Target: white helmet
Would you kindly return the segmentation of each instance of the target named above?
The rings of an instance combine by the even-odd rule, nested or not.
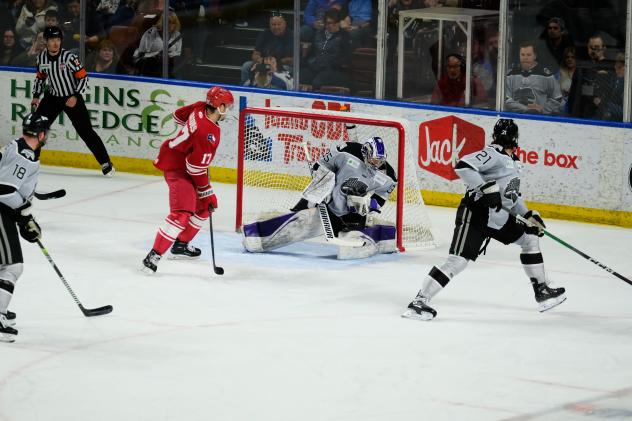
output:
[[[372,167],[376,169],[380,168],[386,161],[387,156],[383,140],[379,137],[371,137],[364,141],[362,147],[362,153],[364,160],[365,164]]]

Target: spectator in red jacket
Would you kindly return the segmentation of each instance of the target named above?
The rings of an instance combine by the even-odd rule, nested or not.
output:
[[[454,106],[465,106],[465,91],[466,87],[465,70],[466,63],[464,58],[458,54],[449,54],[446,58],[445,72],[438,81],[432,93],[431,103],[436,104]],[[487,100],[487,94],[481,82],[476,76],[472,76],[470,80],[470,86],[471,92],[470,101],[470,105],[475,105],[483,103]]]

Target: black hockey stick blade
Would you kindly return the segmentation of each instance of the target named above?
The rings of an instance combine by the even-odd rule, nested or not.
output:
[[[86,317],[91,317],[105,315],[110,313],[113,311],[113,307],[111,305],[107,305],[102,307],[91,309],[87,309],[81,305],[80,306],[81,310]]]
[[[65,197],[66,193],[65,189],[61,189],[53,191],[46,193],[41,193],[35,192],[34,195],[38,200],[44,200],[55,199]]]
[[[218,275],[222,275],[224,274],[224,270],[223,267],[215,266],[214,267],[214,273]]]

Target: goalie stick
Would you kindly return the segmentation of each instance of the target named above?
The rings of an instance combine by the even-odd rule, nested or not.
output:
[[[358,247],[362,246],[366,243],[361,240],[351,240],[341,239],[335,236],[328,211],[325,203],[319,203],[317,206],[318,212],[325,236],[326,241],[329,243],[340,246],[353,247]],[[311,157],[306,142],[302,142],[302,145],[305,152],[306,160],[311,175],[313,175],[313,166],[314,162]]]
[[[111,305],[108,305],[97,308],[89,309],[85,308],[79,300],[70,286],[60,271],[52,258],[45,247],[39,239],[36,241],[42,252],[49,262],[68,291],[77,305],[85,316],[88,317],[98,316],[108,314],[112,312],[113,308]]]
[[[581,256],[592,263],[596,265],[620,279],[628,284],[632,285],[632,280],[629,279],[618,273],[609,267],[593,258],[585,253],[579,250],[553,234],[548,231],[540,224],[535,224],[528,220],[522,216],[505,207],[502,208],[514,217],[521,223],[528,226],[536,226],[540,227],[545,235],[562,245],[568,248]]]
[[[65,197],[66,193],[65,189],[60,189],[58,190],[57,190],[45,193],[34,192],[34,196],[39,200],[44,200],[55,199]]]

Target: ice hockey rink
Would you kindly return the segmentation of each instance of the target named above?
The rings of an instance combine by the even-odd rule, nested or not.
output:
[[[214,183],[220,206],[214,217],[216,260],[226,270],[223,277],[212,273],[208,226],[193,242],[204,251],[199,261],[163,261],[153,278],[137,271],[167,210],[166,185],[160,177],[120,173],[108,180],[95,171],[43,167],[38,191],[66,188],[68,195],[58,200],[36,201],[34,213],[43,230],[43,242],[86,308],[113,304],[113,314],[85,319],[37,246],[23,242],[26,263],[10,308],[17,313],[18,338],[14,344],[0,344],[0,421],[84,420],[188,420],[274,420],[551,420],[632,419],[632,287],[548,238],[541,239],[547,271],[557,286],[566,286],[568,301],[543,315],[537,312],[532,290],[518,260],[519,249],[492,242],[487,251],[432,302],[439,315],[432,323],[399,318],[430,268],[446,256],[455,209],[429,207],[429,214],[443,244],[436,250],[379,256],[365,261],[336,261],[334,248],[320,243],[299,244],[265,256],[242,252],[240,235],[234,232],[235,185]],[[626,276],[632,276],[632,229],[545,219],[553,233]]]

